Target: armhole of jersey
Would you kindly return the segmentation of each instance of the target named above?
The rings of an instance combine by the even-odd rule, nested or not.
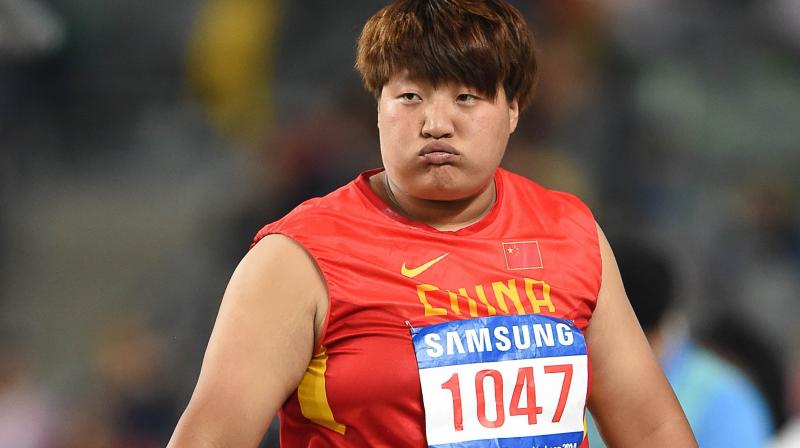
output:
[[[571,195],[578,207],[582,212],[587,222],[586,226],[586,230],[592,242],[592,247],[589,251],[592,258],[591,263],[594,265],[597,272],[597,278],[594,287],[593,295],[595,299],[593,304],[592,313],[596,307],[603,281],[603,264],[602,253],[600,245],[601,240],[600,235],[601,229],[590,207],[577,196]]]
[[[592,294],[594,298],[592,309],[592,313],[596,307],[602,285],[603,277],[603,266],[602,253],[600,247],[600,228],[590,207],[578,197],[570,193],[552,190],[547,190],[553,193],[558,197],[562,204],[571,209],[569,213],[579,229],[580,232],[585,232],[591,243],[592,248],[587,248],[584,254],[592,259],[588,261],[597,273],[597,277],[594,283]]]
[[[596,308],[599,298],[599,294],[602,287],[604,270],[603,268],[602,251],[600,245],[600,236],[601,228],[595,219],[593,213],[587,208],[591,221],[594,225],[594,238],[593,251],[598,268],[598,280],[596,285],[596,289],[594,294],[595,298],[594,306]]]
[[[327,331],[329,320],[331,314],[332,302],[331,284],[320,262],[315,254],[311,250],[292,235],[282,230],[270,230],[259,237],[253,244],[251,248],[266,236],[273,234],[278,234],[286,237],[293,241],[299,248],[306,252],[313,262],[316,270],[323,282],[325,287],[328,302],[326,311],[322,323],[318,340],[314,341],[313,357],[319,354],[324,350],[323,344]]]
[[[591,252],[597,265],[598,277],[593,295],[595,299],[593,304],[592,315],[596,309],[599,299],[599,294],[602,287],[603,279],[603,267],[602,252],[600,246],[600,233],[601,229],[588,205],[581,202],[590,222],[592,223],[594,230],[592,234],[594,243]],[[582,448],[584,447],[589,448],[589,429],[586,417],[588,409],[588,401],[591,394],[593,383],[592,366],[590,353],[592,349],[588,343],[586,344],[587,354],[587,365],[588,373],[584,412],[584,439],[580,446]],[[591,316],[586,324],[588,328],[591,323]]]
[[[582,218],[586,220],[586,224],[580,224],[590,236],[592,248],[587,250],[592,258],[591,264],[594,265],[598,275],[594,287],[593,295],[595,299],[593,304],[592,313],[596,307],[603,281],[603,265],[602,252],[600,246],[600,233],[601,229],[590,207],[579,198],[571,194],[566,193],[570,198],[571,202],[585,215]]]

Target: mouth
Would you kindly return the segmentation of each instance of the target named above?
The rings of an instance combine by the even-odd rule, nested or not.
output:
[[[427,144],[417,153],[428,163],[436,165],[442,165],[454,162],[460,155],[460,152],[450,145],[446,143],[438,141],[434,141]]]
[[[460,155],[459,151],[450,145],[444,142],[439,141],[435,141],[427,144],[419,151],[419,156],[424,156],[428,154],[440,152],[455,155]]]

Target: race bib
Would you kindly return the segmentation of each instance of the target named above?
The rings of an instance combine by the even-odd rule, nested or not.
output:
[[[570,321],[539,315],[515,315],[490,317],[449,322],[411,330],[419,370],[426,420],[426,434],[429,447],[442,448],[488,447],[499,448],[577,448],[584,438],[584,415],[588,378],[587,351],[583,334]]]

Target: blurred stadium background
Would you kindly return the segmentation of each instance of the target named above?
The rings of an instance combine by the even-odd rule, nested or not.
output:
[[[226,281],[257,230],[307,198],[327,192],[380,163],[374,103],[352,68],[356,38],[365,19],[387,2],[374,0],[173,0],[162,2],[82,0],[0,0],[0,375],[0,447],[163,447],[190,395]],[[794,0],[546,0],[513,2],[528,16],[538,37],[542,70],[537,98],[511,142],[505,165],[550,187],[576,193],[588,203],[611,239],[634,236],[668,252],[680,273],[679,300],[697,335],[744,369],[768,397],[778,428],[800,411],[798,364],[800,301],[800,3]]]

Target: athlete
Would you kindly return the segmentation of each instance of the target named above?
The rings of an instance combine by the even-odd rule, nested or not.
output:
[[[368,90],[375,93],[383,168],[362,173],[353,182],[324,197],[307,201],[282,219],[263,228],[229,282],[205,356],[195,392],[174,433],[169,447],[256,447],[273,416],[280,410],[282,447],[587,447],[584,416],[588,404],[608,445],[618,447],[696,447],[690,428],[644,337],[627,300],[610,247],[586,206],[573,196],[544,189],[533,182],[498,168],[519,114],[531,101],[536,68],[532,39],[520,12],[502,0],[397,0],[369,19],[359,40],[356,65]]]

